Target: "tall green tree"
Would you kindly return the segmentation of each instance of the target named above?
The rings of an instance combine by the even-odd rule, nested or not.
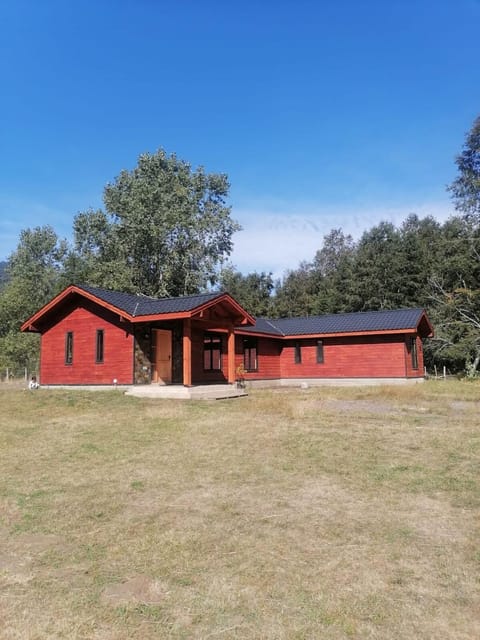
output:
[[[384,221],[364,232],[357,246],[354,264],[354,278],[350,283],[350,298],[352,302],[352,311],[390,309],[402,306],[403,302],[403,288],[404,266],[401,251],[401,237],[398,231],[392,223]]]
[[[456,158],[458,173],[457,177],[449,187],[455,207],[459,214],[451,219],[444,225],[443,264],[432,281],[432,297],[434,301],[434,319],[436,323],[437,333],[432,349],[435,357],[441,355],[456,366],[463,359],[466,372],[471,376],[477,375],[480,365],[480,116],[474,122],[466,137],[462,151]]]
[[[283,317],[306,316],[316,314],[316,297],[318,290],[316,274],[311,263],[306,261],[302,261],[297,269],[291,270],[286,272],[281,280],[275,283],[275,295],[272,313],[273,317]]]
[[[19,334],[19,328],[24,321],[58,292],[62,287],[63,262],[68,250],[66,241],[59,238],[51,226],[22,230],[17,248],[10,256],[7,265],[8,281],[0,293],[0,363],[1,367],[28,366],[38,359],[38,336]]]
[[[456,209],[461,213],[468,216],[474,216],[478,218],[480,215],[480,116],[474,122],[471,129],[467,135],[462,152],[457,156],[456,161],[458,172],[458,176],[449,187]]]
[[[476,375],[480,364],[480,232],[475,219],[470,216],[453,216],[442,225],[442,235],[438,250],[440,258],[430,280],[430,311],[435,330],[435,338],[428,344],[426,353],[432,360],[446,365],[453,371],[464,370],[470,376]]]
[[[315,307],[316,314],[350,311],[355,304],[352,300],[350,283],[354,277],[353,267],[356,249],[355,243],[351,235],[344,233],[342,229],[336,228],[324,236],[322,247],[315,255],[312,265],[313,272],[312,279],[317,289]]]
[[[232,266],[229,266],[221,271],[219,281],[219,288],[230,293],[248,312],[258,317],[270,316],[272,309],[272,293],[274,286],[272,273],[258,272],[252,272],[244,275]]]
[[[141,292],[153,296],[175,296],[195,293],[218,280],[219,269],[230,254],[233,247],[232,235],[241,228],[231,217],[230,207],[226,203],[229,187],[226,174],[207,174],[202,167],[193,170],[187,162],[160,150],[153,154],[146,153],[139,156],[136,168],[130,171],[123,170],[116,179],[105,187],[104,194],[105,211],[89,211],[78,214],[74,224],[76,252],[80,258],[73,270],[86,272],[88,281],[94,284]]]

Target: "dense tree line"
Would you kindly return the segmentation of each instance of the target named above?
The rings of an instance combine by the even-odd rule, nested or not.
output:
[[[212,287],[227,290],[254,315],[278,317],[386,309],[417,306],[427,309],[437,334],[426,346],[427,363],[447,364],[450,370],[475,375],[480,366],[480,117],[475,122],[457,159],[458,177],[449,188],[458,213],[443,223],[411,214],[398,228],[386,220],[365,231],[358,242],[338,228],[326,234],[316,254],[274,283],[271,273],[241,273],[226,262],[231,252],[233,232],[239,230],[226,203],[229,185],[225,174],[206,174],[202,168],[192,170],[189,164],[163,151],[140,156],[134,171],[124,171],[104,189],[104,209],[79,212],[73,220],[73,242],[70,246],[48,226],[24,230],[0,280],[0,366],[27,366],[38,357],[37,336],[19,334],[18,329],[24,320],[70,282],[77,282],[154,296],[171,296],[195,293]]]

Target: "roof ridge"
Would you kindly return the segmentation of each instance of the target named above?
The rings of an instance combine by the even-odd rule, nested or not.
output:
[[[227,293],[223,291],[219,292],[209,292],[175,296],[168,296],[156,297],[140,292],[134,293],[101,287],[95,285],[83,284],[74,285],[84,290],[93,289],[108,293],[124,295],[140,298],[146,301],[150,301],[154,302],[166,300],[171,300],[189,298],[211,296],[219,296]]]
[[[156,298],[153,300],[170,300],[184,298],[200,297],[211,296],[217,296],[225,294],[227,292],[209,292],[211,293],[205,292],[207,293],[192,294],[176,296],[165,296],[160,298]]]

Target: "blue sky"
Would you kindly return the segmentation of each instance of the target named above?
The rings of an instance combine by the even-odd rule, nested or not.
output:
[[[60,236],[69,237],[76,212],[101,205],[103,186],[125,168],[133,168],[140,153],[161,148],[209,171],[229,174],[233,215],[244,227],[237,236],[232,261],[244,272],[254,269],[272,271],[277,275],[314,255],[325,233],[339,225],[356,237],[383,218],[398,224],[411,212],[445,219],[453,210],[445,187],[456,175],[454,160],[475,117],[480,116],[480,0],[288,0],[226,1],[101,0],[77,2],[47,0],[0,0],[0,259],[5,259],[16,246],[21,228],[51,224]]]

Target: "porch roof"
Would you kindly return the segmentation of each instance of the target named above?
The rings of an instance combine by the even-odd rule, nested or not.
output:
[[[170,298],[155,298],[140,294],[133,294],[113,291],[81,284],[76,286],[80,289],[111,305],[133,317],[160,315],[167,314],[190,311],[209,302],[218,298],[223,294],[218,292]]]

